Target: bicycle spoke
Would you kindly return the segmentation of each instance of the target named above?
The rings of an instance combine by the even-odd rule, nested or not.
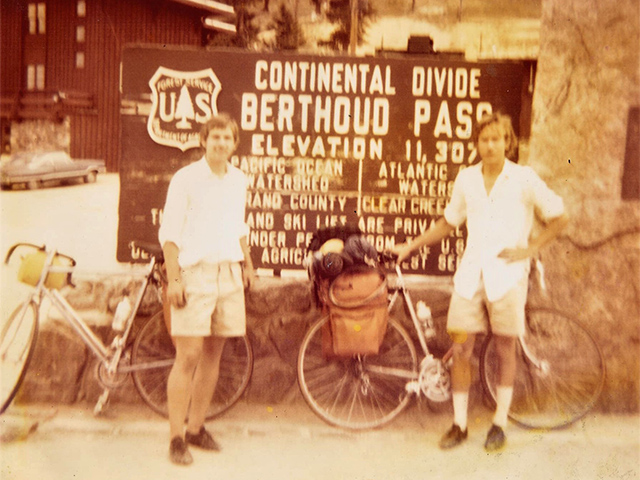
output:
[[[14,310],[2,327],[2,336],[0,340],[0,414],[6,410],[15,396],[24,378],[36,343],[38,326],[37,305],[30,303],[25,303]]]
[[[153,410],[164,416],[168,416],[167,403],[167,382],[171,367],[166,366],[154,368],[158,361],[175,358],[175,351],[171,338],[166,330],[162,313],[158,311],[143,327],[139,333],[134,344],[132,359],[134,384],[143,399]],[[220,415],[232,406],[241,396],[248,385],[253,367],[253,355],[249,341],[244,337],[228,339],[223,350],[217,386],[207,414],[207,420]]]
[[[524,426],[535,428],[558,428],[571,424],[583,416],[593,407],[601,392],[604,380],[604,360],[597,345],[589,333],[576,321],[556,311],[548,309],[532,309],[527,316],[527,334],[525,338],[527,349],[534,356],[530,360],[524,353],[518,356],[518,367],[510,416],[514,420]],[[495,400],[496,373],[494,369],[496,362],[492,339],[490,337],[483,347],[480,364],[483,382],[486,392]]]
[[[348,388],[349,386],[347,382],[347,377],[345,374],[341,379],[336,386],[332,393],[336,393],[328,396],[329,400],[333,399],[332,407],[328,410],[331,412],[335,412],[339,410],[340,402],[342,394],[346,386],[347,396],[348,394]],[[352,418],[349,415],[348,418]],[[344,402],[345,404],[348,402]]]
[[[387,422],[397,415],[408,402],[409,397],[405,390],[407,374],[415,376],[417,360],[414,347],[406,333],[394,321],[390,321],[387,332],[378,355],[348,358],[326,355],[323,349],[322,336],[322,329],[327,319],[322,319],[313,325],[303,340],[298,361],[298,374],[300,386],[303,396],[314,412],[331,424],[353,429],[372,428]]]
[[[327,364],[327,365],[320,367],[308,370],[307,383],[312,386],[321,386],[326,383],[327,385],[331,384],[333,378],[338,375],[337,370],[344,371],[343,376],[347,374],[346,369],[338,369],[335,364]]]

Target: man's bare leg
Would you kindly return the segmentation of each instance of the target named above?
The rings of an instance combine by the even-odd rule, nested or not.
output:
[[[487,435],[484,448],[488,451],[497,451],[502,449],[506,442],[506,437],[504,433],[508,420],[508,414],[510,407],[513,394],[513,387],[516,371],[516,350],[517,338],[500,335],[495,335],[495,339],[496,352],[498,359],[498,383],[496,389],[496,409],[493,420],[493,424]]]
[[[516,352],[517,338],[508,336],[498,335],[494,335],[498,364],[497,406],[494,420],[494,424],[504,428],[507,424],[508,414],[511,402],[516,372]]]
[[[193,434],[197,434],[203,425],[205,420],[207,411],[211,402],[218,381],[221,358],[226,339],[227,338],[210,336],[204,338],[203,352],[195,371],[195,375],[193,376],[191,405],[188,412],[187,431]]]
[[[170,451],[171,459],[174,463],[186,465],[192,463],[193,459],[187,449],[184,440],[184,424],[190,404],[191,388],[195,370],[202,355],[203,341],[202,337],[173,337],[176,348],[176,359],[169,375],[167,387],[168,410],[169,416],[171,446]]]
[[[440,442],[440,447],[444,449],[451,448],[463,442],[467,437],[468,400],[471,381],[471,372],[470,361],[475,343],[475,334],[457,333],[452,333],[452,337],[454,342],[453,349],[453,361],[451,369],[451,378],[454,413],[454,425],[444,436]]]

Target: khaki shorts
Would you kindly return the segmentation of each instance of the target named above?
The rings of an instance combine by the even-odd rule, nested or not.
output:
[[[528,281],[526,276],[503,297],[497,301],[491,302],[487,299],[482,279],[478,289],[471,300],[462,297],[454,292],[451,298],[450,306],[448,314],[447,329],[450,333],[486,333],[490,327],[493,334],[508,336],[518,336],[525,333],[525,306],[528,290]]]
[[[201,337],[205,336],[232,337],[245,335],[246,329],[245,299],[241,265],[237,263],[226,262],[217,264],[200,263],[182,270],[182,278],[186,291],[186,305],[182,308],[171,307],[171,336],[192,336]]]

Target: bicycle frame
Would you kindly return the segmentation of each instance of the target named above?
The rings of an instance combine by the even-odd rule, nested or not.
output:
[[[407,308],[416,332],[425,357],[427,357],[431,355],[426,342],[426,337],[418,320],[414,305],[408,290],[400,267],[396,263],[395,268],[397,279],[397,286],[390,300],[389,310],[390,312],[399,296],[402,295],[405,304]],[[525,340],[524,335],[519,335],[518,340],[524,355],[528,362],[538,369],[545,370],[545,364],[534,355],[528,347]],[[540,282],[541,288],[546,289],[543,277]]]
[[[424,354],[423,359],[429,358],[433,358],[428,348],[426,341],[426,337],[421,325],[418,320],[414,305],[409,292],[406,286],[405,280],[399,265],[395,264],[395,269],[397,277],[397,286],[390,300],[389,310],[391,310],[401,294],[413,323],[421,347]],[[525,360],[534,367],[542,372],[548,371],[548,364],[544,361],[537,358],[526,344],[524,335],[520,335],[518,338]],[[417,380],[417,377],[411,376],[404,372],[394,371],[394,375]],[[543,275],[540,279],[540,285],[542,289],[546,291],[546,287]],[[419,392],[419,386],[415,387],[407,387]],[[451,349],[445,356],[446,359],[450,355]],[[539,265],[537,268],[542,269]],[[393,372],[387,371],[391,374]]]
[[[119,364],[137,313],[149,284],[155,281],[153,275],[157,265],[155,257],[151,256],[151,261],[139,272],[134,273],[128,272],[120,274],[124,276],[133,276],[137,278],[143,278],[143,282],[137,293],[129,316],[126,320],[125,327],[121,335],[117,335],[112,342],[111,346],[107,346],[94,332],[57,289],[49,289],[44,283],[50,273],[65,273],[69,274],[73,271],[73,267],[63,267],[53,265],[53,260],[58,252],[53,249],[47,251],[47,256],[39,280],[30,296],[21,308],[26,309],[30,303],[34,303],[39,311],[44,298],[49,299],[54,306],[80,337],[85,344],[107,369],[110,375],[117,373],[128,373],[134,370],[144,368],[153,368],[161,365],[139,365],[134,368],[130,366],[121,367]],[[11,253],[10,251],[7,262]]]
[[[408,310],[413,324],[418,336],[418,339],[425,357],[431,354],[427,345],[425,333],[423,332],[415,310],[415,308],[409,292],[406,286],[405,280],[399,265],[395,264],[395,269],[397,277],[396,281],[397,285],[390,299],[389,310],[390,312],[399,296],[402,295],[404,303]]]
[[[369,370],[376,373],[401,378],[407,379],[407,391],[418,393],[422,390],[419,384],[422,367],[425,360],[433,361],[434,358],[428,347],[425,333],[419,320],[409,291],[406,286],[405,280],[399,265],[395,264],[395,269],[397,276],[396,283],[393,289],[389,302],[388,309],[390,313],[400,296],[401,296],[410,316],[422,350],[422,355],[419,359],[419,370],[415,371],[386,367],[378,365],[368,365]]]

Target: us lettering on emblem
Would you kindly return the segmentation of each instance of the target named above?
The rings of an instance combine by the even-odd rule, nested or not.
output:
[[[147,129],[150,136],[156,143],[177,148],[182,151],[199,146],[199,134],[200,126],[217,113],[217,97],[222,88],[220,81],[211,68],[203,70],[187,72],[174,70],[160,66],[148,82],[152,92],[152,105],[147,124]]]

